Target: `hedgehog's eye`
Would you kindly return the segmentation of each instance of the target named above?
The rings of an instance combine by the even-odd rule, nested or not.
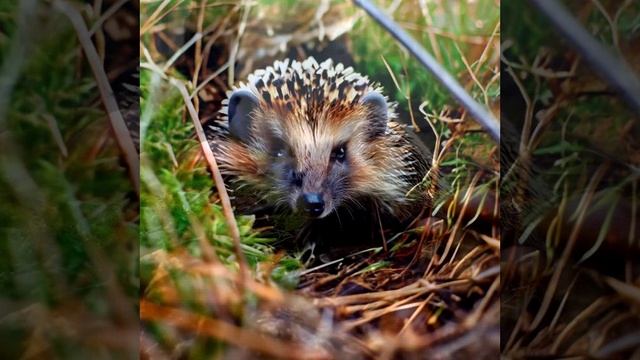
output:
[[[270,147],[270,152],[273,156],[277,158],[281,158],[285,156],[287,153],[287,145],[283,140],[279,139],[274,139]]]
[[[346,157],[346,144],[341,144],[337,146],[332,150],[331,158],[336,161],[341,162],[341,163],[345,161]]]

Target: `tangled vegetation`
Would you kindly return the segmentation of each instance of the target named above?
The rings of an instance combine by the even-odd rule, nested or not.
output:
[[[638,231],[638,169],[640,152],[638,114],[631,112],[620,96],[591,69],[583,57],[578,55],[547,26],[544,19],[526,6],[511,3],[503,8],[506,19],[511,14],[529,14],[523,20],[503,23],[502,65],[505,73],[503,80],[503,130],[501,191],[503,212],[503,275],[502,302],[503,354],[516,358],[521,356],[600,358],[637,358],[640,354],[638,305],[640,301],[638,282],[640,250]],[[571,1],[570,9],[593,35],[637,68],[638,34],[640,23],[640,7],[637,2],[599,1],[587,2]]]
[[[498,172],[497,147],[417,62],[402,50],[390,36],[348,2],[333,1],[311,2],[267,1],[233,3],[206,0],[186,2],[166,1],[142,4],[141,45],[142,58],[141,149],[141,318],[143,322],[141,354],[146,358],[229,356],[235,358],[250,357],[259,353],[271,358],[423,358],[427,349],[433,357],[459,356],[496,357],[499,345],[499,285]],[[383,84],[388,94],[399,102],[400,117],[420,131],[419,135],[434,151],[429,178],[433,200],[403,233],[388,234],[385,244],[373,244],[330,260],[310,249],[285,247],[270,228],[255,228],[255,216],[235,214],[239,235],[235,237],[225,204],[225,195],[217,191],[196,133],[198,124],[213,120],[227,89],[252,71],[285,57],[304,58],[311,54],[319,60],[330,57]],[[450,7],[422,1],[382,4],[401,26],[417,38],[481,102],[499,116],[499,9],[495,1],[459,2]]]

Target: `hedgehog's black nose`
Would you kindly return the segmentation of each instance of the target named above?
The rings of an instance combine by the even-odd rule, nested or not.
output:
[[[324,202],[320,193],[304,193],[301,198],[302,198],[302,204],[305,211],[310,215],[314,217],[320,216],[324,210]]]

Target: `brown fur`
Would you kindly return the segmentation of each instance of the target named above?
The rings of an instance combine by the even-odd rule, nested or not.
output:
[[[376,137],[369,136],[371,111],[360,103],[363,96],[373,91],[381,92],[381,87],[340,64],[334,66],[330,60],[319,65],[311,58],[301,62],[276,62],[273,66],[250,75],[248,84],[240,84],[239,88],[249,89],[259,100],[259,106],[252,114],[254,119],[252,127],[253,141],[244,143],[228,135],[226,109],[221,110],[222,115],[209,129],[211,144],[224,174],[231,176],[276,204],[285,203],[296,209],[296,199],[303,192],[327,192],[332,194],[325,196],[327,214],[339,206],[347,204],[358,205],[360,198],[372,199],[384,209],[396,215],[408,202],[406,193],[421,180],[427,170],[424,156],[406,134],[403,126],[395,122],[394,104],[388,103],[388,121],[386,134]],[[270,152],[270,139],[275,138],[286,139],[288,163],[294,170],[304,174],[305,180],[300,187],[288,187],[273,172],[274,157]],[[343,143],[348,143],[348,169],[342,174],[330,160],[332,149]],[[327,185],[337,188],[327,190]]]

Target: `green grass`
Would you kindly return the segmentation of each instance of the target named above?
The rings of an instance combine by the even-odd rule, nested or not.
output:
[[[204,162],[200,161],[193,166],[194,157],[201,152],[200,146],[193,136],[195,131],[191,120],[186,118],[182,99],[175,88],[166,84],[155,87],[150,87],[151,78],[154,74],[150,71],[143,71],[141,78],[143,119],[149,115],[149,123],[142,142],[142,163],[141,228],[140,233],[141,255],[145,262],[145,255],[159,249],[170,251],[185,248],[189,250],[193,256],[201,256],[201,248],[193,226],[201,227],[223,261],[230,265],[237,264],[233,249],[233,244],[219,204],[215,204],[214,184]],[[273,254],[272,239],[264,237],[253,229],[254,216],[238,216],[237,220],[243,245],[243,250],[251,266],[255,267],[258,262],[267,260]],[[150,279],[143,275],[142,282],[146,283]],[[287,277],[284,275],[275,275],[277,279]],[[291,260],[285,266],[291,269]]]

